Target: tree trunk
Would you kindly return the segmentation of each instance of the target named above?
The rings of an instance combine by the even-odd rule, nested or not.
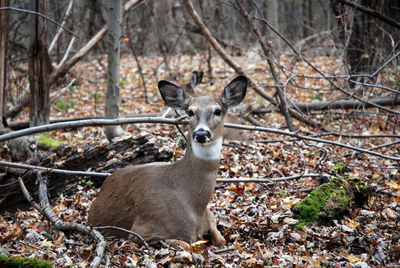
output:
[[[6,10],[1,10],[0,13],[0,128],[4,128],[3,120],[5,120],[4,113],[4,105],[5,101],[4,100],[6,84],[6,53],[7,47],[8,25],[8,14]],[[0,7],[8,6],[9,2],[8,0],[0,0]]]
[[[107,44],[108,66],[108,80],[106,100],[105,113],[106,118],[111,119],[118,118],[119,114],[120,74],[120,42],[121,30],[120,26],[122,19],[122,14],[121,10],[122,6],[121,0],[108,0],[108,16],[109,14],[107,25],[108,25]],[[113,138],[124,135],[125,131],[119,126],[106,126],[106,135],[109,141],[111,142]]]
[[[30,125],[35,126],[49,123],[50,111],[50,101],[49,94],[48,77],[50,70],[50,62],[46,41],[46,26],[44,18],[35,15],[31,15],[30,26],[31,26],[30,33],[30,44],[28,53],[29,55],[29,71],[30,93],[31,100],[30,107]],[[31,1],[32,10],[40,13],[45,14],[44,1],[40,0]]]

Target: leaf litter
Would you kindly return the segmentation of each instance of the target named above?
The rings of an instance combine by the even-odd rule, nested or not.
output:
[[[318,178],[305,178],[276,182],[272,184],[254,183],[218,183],[211,204],[211,209],[216,217],[219,228],[227,241],[227,248],[219,249],[212,246],[205,240],[194,242],[190,251],[163,243],[147,249],[128,240],[109,240],[108,256],[111,267],[203,266],[244,267],[286,266],[311,267],[319,266],[356,267],[400,266],[400,172],[397,163],[364,154],[354,154],[342,148],[318,144],[312,144],[269,133],[249,132],[252,142],[224,142],[218,178],[275,178],[309,173],[324,174],[335,174],[335,167],[339,162],[344,164],[346,174],[362,179],[378,188],[395,194],[391,195],[374,192],[362,208],[351,210],[342,218],[333,220],[329,225],[298,226],[298,220],[294,218],[292,208],[307,195],[307,189],[311,190],[318,185]],[[93,258],[95,243],[78,232],[60,233],[34,208],[12,212],[3,212],[0,216],[0,252],[12,256],[37,258],[50,261],[57,267],[70,266],[88,266]],[[63,109],[52,107],[51,114],[52,118],[67,118],[103,116],[106,87],[105,59],[79,63],[69,75],[77,80],[75,85],[58,98],[73,101],[73,108]],[[131,57],[126,55],[121,62],[121,97],[120,116],[148,113],[157,113],[165,110],[156,88],[157,81],[167,76],[163,67],[155,68],[163,62],[159,57],[140,58],[148,89],[146,103],[136,66]],[[52,199],[53,209],[64,221],[86,223],[87,212],[99,189],[93,188],[91,182],[82,180],[73,192],[62,193]],[[331,128],[342,131],[375,134],[386,133],[385,115],[378,114],[368,118],[362,114],[351,116],[318,114],[314,116]],[[134,136],[143,136],[173,151],[175,161],[183,156],[184,151],[180,145],[182,138],[174,126],[141,124],[124,126]],[[77,147],[96,142],[106,142],[103,128],[86,127],[68,132],[62,130],[50,131],[51,136]],[[178,85],[187,82],[191,71],[206,66],[205,55],[170,57],[173,74]],[[212,61],[214,80],[200,84],[200,90],[217,94],[225,82],[235,75],[220,58],[214,57]],[[265,62],[257,61],[247,64],[248,58],[241,58],[242,62],[248,69],[250,75],[259,85],[272,84],[272,79],[261,70],[267,70]],[[331,58],[321,57],[312,60],[324,73],[339,74],[343,71],[338,62]],[[300,76],[294,77],[295,83],[312,88],[328,88],[327,81]],[[311,75],[315,72],[303,63],[294,64],[288,59],[282,58],[282,64],[290,71],[300,74]],[[279,113],[272,112],[260,119],[265,126],[280,128],[286,125]],[[388,142],[391,138],[356,140],[340,137],[342,143],[358,142],[355,146],[374,146]],[[286,90],[290,99],[309,102],[311,93],[291,86]],[[323,90],[316,90],[320,101],[340,97],[339,93]],[[250,89],[246,102],[264,103],[261,98]],[[389,155],[398,155],[400,148],[393,146],[380,151]],[[312,129],[298,125],[303,131],[313,133]],[[109,155],[110,159],[125,156],[121,154]],[[26,110],[18,119],[26,119],[28,115]],[[339,117],[342,126],[336,125]],[[331,136],[327,139],[338,140]]]

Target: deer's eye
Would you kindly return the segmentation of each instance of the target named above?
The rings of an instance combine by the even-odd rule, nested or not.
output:
[[[214,115],[219,116],[223,115],[222,114],[222,110],[218,109],[217,108],[214,112]]]
[[[187,112],[189,117],[193,117],[194,115],[194,114],[193,110],[188,110],[188,112]]]

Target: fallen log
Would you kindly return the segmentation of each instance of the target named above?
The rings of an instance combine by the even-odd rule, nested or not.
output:
[[[315,111],[333,110],[342,109],[354,109],[356,110],[359,109],[375,107],[371,104],[356,100],[350,100],[342,99],[338,100],[325,102],[297,103],[293,103],[291,107],[296,108],[304,112]],[[380,98],[376,98],[369,100],[369,102],[377,105],[384,106],[393,106],[400,105],[400,97],[382,97]]]
[[[142,164],[157,161],[166,161],[170,160],[172,156],[172,152],[166,149],[160,150],[157,145],[149,142],[144,138],[130,138],[110,144],[91,144],[68,146],[60,146],[52,151],[37,155],[29,160],[27,164],[38,166],[71,170],[106,172],[112,172],[129,164]],[[63,191],[67,193],[75,188],[77,183],[85,179],[98,188],[106,177],[94,177],[74,176],[58,173],[49,173],[48,178],[50,194],[55,196],[59,193]],[[27,204],[22,195],[18,183],[0,187],[0,212],[5,210],[10,211],[23,207]],[[7,173],[0,181],[0,186],[15,182],[22,176],[25,184],[28,190],[36,195],[37,189],[35,176],[29,170],[21,169],[0,167],[0,170]]]

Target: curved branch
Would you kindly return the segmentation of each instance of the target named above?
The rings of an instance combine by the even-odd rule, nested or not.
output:
[[[40,195],[46,200],[41,200],[41,203],[44,203],[43,208],[33,200],[25,186],[23,180],[19,180],[20,186],[25,198],[39,211],[49,219],[55,226],[59,230],[64,230],[62,231],[71,230],[81,232],[93,238],[97,242],[97,246],[95,252],[95,256],[90,266],[93,267],[99,267],[104,254],[107,243],[102,235],[98,231],[91,228],[82,224],[77,223],[73,223],[63,222],[55,213],[51,207],[45,195]],[[47,187],[43,180],[39,178],[40,185],[42,188],[42,193],[43,191],[47,192]]]
[[[33,134],[43,132],[47,132],[53,130],[60,129],[81,127],[90,126],[118,125],[140,123],[153,123],[178,124],[187,124],[187,122],[181,120],[186,117],[183,117],[172,119],[156,117],[140,117],[138,118],[110,119],[94,119],[82,120],[43,125],[17,131],[11,132],[6,134],[0,135],[0,142],[19,137]]]

